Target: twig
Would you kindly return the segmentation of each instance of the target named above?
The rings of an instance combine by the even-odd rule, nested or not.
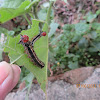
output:
[[[48,63],[48,68],[50,72],[50,76],[53,76],[53,72],[51,68],[50,67],[50,63]]]

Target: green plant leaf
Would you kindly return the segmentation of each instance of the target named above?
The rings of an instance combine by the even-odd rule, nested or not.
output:
[[[55,32],[59,25],[58,23],[52,22],[50,25],[50,32],[48,33],[48,37],[51,37]]]
[[[49,1],[54,1],[55,2],[57,0],[51,0]]]
[[[42,37],[38,40],[36,42],[34,46],[34,49],[36,53],[40,60],[41,60],[45,63],[45,67],[42,69],[34,65],[30,60],[27,55],[27,54],[24,53],[24,47],[20,44],[18,44],[18,43],[20,39],[20,35],[17,36],[13,38],[11,37],[10,36],[5,46],[4,52],[5,50],[5,52],[9,52],[10,62],[12,63],[16,62],[19,66],[23,66],[24,65],[28,70],[32,72],[37,79],[42,88],[45,93],[46,89],[47,75],[47,70],[48,56],[48,36]],[[31,37],[32,38],[39,33],[39,25],[40,21],[36,20],[33,20],[32,23],[31,29],[25,30],[24,29],[21,33],[23,36],[24,34],[29,36],[29,37],[31,41]],[[43,30],[43,31],[47,31],[48,30],[46,26],[46,23],[45,26]]]
[[[78,44],[79,48],[86,48],[88,45],[88,40],[87,39],[83,37],[84,38],[81,38]]]
[[[82,34],[88,31],[89,31],[89,25],[85,23],[77,23],[79,24],[75,24],[75,30],[77,34]]]
[[[50,3],[48,2],[44,2],[43,5],[43,7],[46,7],[44,8],[49,7]]]
[[[58,43],[58,42],[61,38],[63,35],[64,34],[61,34],[57,36],[58,37],[53,38],[50,44],[54,44],[53,45],[57,43]]]
[[[13,36],[15,32],[13,31],[9,31],[6,29],[2,27],[0,27],[0,35],[2,33],[6,35]]]
[[[96,39],[97,37],[97,32],[93,31],[92,30],[91,34],[89,34],[91,39]]]
[[[96,42],[92,43],[91,41],[92,48],[91,46],[89,49],[90,52],[95,52],[100,51],[100,42]]]
[[[28,81],[26,82],[30,83],[34,77],[33,73],[30,72],[26,77],[24,77],[22,81]]]
[[[26,1],[24,0],[4,0],[1,7],[4,8],[18,8],[22,2]]]
[[[8,31],[7,29],[0,27],[0,62],[2,59],[2,54],[5,42],[6,42],[6,35],[13,36],[14,35],[14,31]]]
[[[96,11],[96,14],[99,15],[100,13],[100,9]]]
[[[75,25],[73,24],[66,24],[62,27],[64,28],[62,29],[66,31],[64,33],[72,31],[75,27]]]
[[[43,9],[39,11],[38,14],[38,18],[41,20],[45,20],[46,19],[46,15],[47,15],[46,9]]]
[[[93,14],[92,12],[89,12],[87,16],[87,21],[89,22],[93,22],[94,20],[97,16],[97,14]]]
[[[74,62],[70,61],[68,62],[68,66],[70,69],[74,69],[79,68],[78,61]]]
[[[100,23],[93,23],[91,24],[92,28],[98,30],[96,29],[100,29]]]
[[[50,14],[53,2],[50,2],[50,4],[47,14],[46,21],[48,25],[50,22]]]
[[[91,47],[87,50],[90,52],[97,52],[99,50],[95,49],[97,48]]]
[[[20,6],[18,8],[14,8],[16,7],[15,5],[13,9],[11,5],[11,7],[10,9],[8,5],[11,3],[9,2],[7,3],[9,3],[6,7],[6,8],[0,8],[0,23],[3,23],[17,16],[22,15],[29,12],[31,8],[31,7],[34,3],[38,2],[38,0],[36,1],[30,2],[31,1],[27,0],[23,2],[22,2]],[[8,7],[9,8],[7,8],[7,7]]]

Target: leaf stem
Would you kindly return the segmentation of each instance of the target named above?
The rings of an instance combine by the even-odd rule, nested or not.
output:
[[[29,20],[26,15],[25,13],[24,16],[24,17],[30,26],[31,28],[31,24]]]
[[[29,16],[32,17],[34,20],[34,17],[31,12],[27,14],[31,15]]]
[[[53,2],[50,2],[50,6],[48,10],[46,20],[47,24],[49,24],[50,20],[50,16],[51,8],[53,4]]]
[[[31,79],[31,82],[30,82],[27,94],[25,100],[29,100],[28,97],[29,94],[31,89],[32,84],[34,77],[34,75]]]

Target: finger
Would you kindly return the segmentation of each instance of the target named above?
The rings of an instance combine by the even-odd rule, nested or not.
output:
[[[0,86],[2,84],[4,80],[8,77],[10,70],[10,69],[9,65],[5,62],[4,61],[0,63]]]
[[[19,80],[21,71],[20,67],[16,65],[12,64],[11,67],[12,65],[13,73],[13,77],[14,77],[11,90],[15,87]]]
[[[0,63],[0,97],[4,98],[7,94],[12,86],[13,78],[13,71],[11,66],[9,66],[11,65],[7,63],[4,61]],[[2,99],[1,98],[1,100],[2,100]]]

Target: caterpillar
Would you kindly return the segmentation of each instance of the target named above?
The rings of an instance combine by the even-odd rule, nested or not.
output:
[[[41,68],[43,68],[45,65],[37,56],[34,50],[34,43],[42,36],[46,36],[46,32],[40,32],[39,34],[32,39],[32,41],[29,41],[29,37],[26,35],[21,35],[21,38],[18,44],[20,43],[21,44],[24,46],[25,52],[34,64]]]

